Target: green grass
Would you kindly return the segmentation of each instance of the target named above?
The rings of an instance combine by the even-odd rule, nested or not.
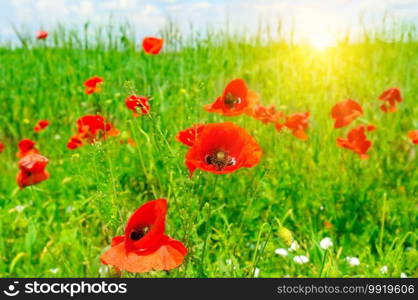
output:
[[[122,273],[123,276],[168,277],[252,277],[257,267],[261,277],[399,277],[402,271],[409,276],[418,276],[417,225],[418,180],[416,147],[407,139],[406,131],[418,128],[418,41],[390,42],[374,32],[365,33],[361,42],[353,44],[342,42],[330,49],[318,51],[306,45],[293,45],[283,40],[253,38],[219,32],[186,38],[179,37],[174,30],[165,30],[166,46],[159,56],[148,56],[138,49],[139,42],[124,27],[91,35],[59,29],[43,43],[21,35],[23,46],[14,48],[5,44],[0,50],[0,139],[7,147],[0,157],[0,277],[101,277],[99,255],[108,247],[113,236],[122,234],[128,216],[146,201],[162,197],[169,200],[167,235],[184,242],[189,251],[185,262],[180,268],[167,272],[156,272],[140,275]],[[232,121],[247,129],[265,151],[261,163],[256,167],[221,176],[198,171],[191,180],[184,164],[186,148],[175,140],[177,132],[197,122],[218,122]],[[287,113],[310,111],[309,141],[304,142],[246,116],[228,118],[205,112],[202,107],[220,95],[228,80],[243,77],[252,89],[259,93],[263,104],[273,104]],[[352,97],[362,104],[366,114],[355,124],[372,123],[379,129],[368,134],[373,143],[369,159],[362,162],[355,153],[336,147],[336,137],[346,135],[347,129],[334,130],[329,110],[336,102]],[[116,138],[72,151],[66,150],[66,142],[75,130],[75,122],[81,115],[99,113],[112,121],[125,137],[131,136],[138,144],[136,148],[120,144]],[[38,185],[19,190],[15,181],[17,170],[16,145],[21,138],[35,139],[42,154],[51,159],[48,168],[52,178]],[[133,90],[139,94],[152,96],[150,117],[133,118],[123,101]],[[400,87],[405,100],[396,113],[385,114],[379,110],[378,94],[392,86]],[[278,236],[278,220],[291,232],[302,248],[286,257],[275,255],[274,248],[288,248]],[[106,81],[100,94],[84,95],[82,82],[93,75],[103,76]],[[52,123],[48,129],[37,135],[31,130],[38,119],[48,119]],[[318,245],[323,237],[332,237],[334,246],[325,252]],[[310,262],[300,266],[291,260],[294,255],[309,255]],[[356,267],[348,266],[345,256],[358,256],[361,263]],[[389,273],[381,274],[379,270],[386,264]],[[402,28],[404,36],[415,32]],[[324,225],[324,220],[333,224],[328,230]],[[14,208],[19,205],[26,207],[20,212]]]

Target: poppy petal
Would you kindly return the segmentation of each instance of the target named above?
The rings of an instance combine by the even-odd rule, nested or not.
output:
[[[179,266],[183,261],[187,251],[183,244],[180,242],[166,237],[166,243],[153,252],[147,255],[139,255],[134,252],[126,252],[124,245],[124,243],[120,243],[113,247],[112,247],[101,255],[100,259],[102,263],[112,265],[118,269],[130,272],[141,273],[148,272],[154,270],[170,270]]]
[[[128,251],[135,251],[138,253],[148,253],[153,251],[160,246],[164,239],[163,236],[165,228],[165,220],[167,209],[167,201],[164,199],[157,199],[146,203],[134,212],[130,218],[125,228],[125,242]],[[141,235],[138,240],[132,238],[132,233],[137,233]]]
[[[363,114],[362,106],[355,101],[351,99],[346,100],[338,103],[334,105],[331,111],[331,116],[335,121],[334,128],[339,128],[344,127],[348,125],[355,119]]]
[[[194,143],[203,130],[205,126],[204,124],[195,124],[190,128],[180,131],[176,137],[177,140],[187,146],[191,147]]]
[[[396,102],[402,102],[403,100],[401,94],[401,92],[399,88],[390,88],[386,90],[379,96],[379,100],[387,102],[387,103],[381,105],[380,108],[382,111],[386,113],[391,112],[396,112],[397,108],[396,107]]]

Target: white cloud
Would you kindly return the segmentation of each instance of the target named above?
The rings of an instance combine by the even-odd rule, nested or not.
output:
[[[37,13],[37,17],[40,17],[41,20],[52,18],[55,20],[65,19],[68,17],[69,11],[68,6],[65,0],[37,0],[35,5],[35,9],[34,13]]]
[[[93,4],[91,0],[82,0],[80,4],[79,11],[80,15],[84,17],[85,18],[91,17],[93,15],[94,9]]]
[[[137,1],[133,0],[112,0],[108,1],[100,1],[98,5],[102,8],[106,10],[128,10],[135,9],[136,7]]]

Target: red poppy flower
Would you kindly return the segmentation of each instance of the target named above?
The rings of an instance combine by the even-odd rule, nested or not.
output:
[[[77,133],[71,137],[67,145],[67,149],[73,150],[83,145],[84,141],[90,144],[94,143],[98,140],[102,139],[106,139],[106,137],[117,136],[121,132],[114,127],[112,123],[106,122],[105,118],[99,115],[86,115],[77,120]]]
[[[5,147],[3,143],[1,141],[0,144],[0,153],[2,153],[4,151]]]
[[[340,128],[348,125],[355,119],[363,114],[363,111],[361,105],[351,99],[347,99],[347,100],[340,102],[336,104],[332,107],[331,116],[335,121],[334,128]]]
[[[119,135],[120,133],[120,131],[111,123],[107,123],[105,129],[105,133],[103,137],[105,139],[107,137],[114,137]]]
[[[376,129],[376,127],[372,125],[364,126],[366,125],[360,125],[349,132],[346,139],[342,138],[337,138],[337,146],[349,149],[355,152],[359,155],[361,159],[367,159],[369,156],[366,154],[372,145],[372,143],[369,139],[368,141],[365,133],[368,131],[372,131]]]
[[[176,137],[177,140],[187,146],[191,147],[193,146],[195,141],[199,135],[200,135],[203,130],[205,126],[204,124],[194,124],[192,127],[182,131],[180,131]]]
[[[145,53],[154,55],[159,54],[163,46],[163,44],[164,40],[159,38],[153,37],[147,37],[143,39],[142,46],[145,52]]]
[[[22,158],[27,155],[30,154],[39,154],[39,152],[35,147],[35,142],[31,140],[27,139],[24,139],[19,142],[18,147],[19,151],[17,152],[17,156],[18,158]]]
[[[77,124],[78,132],[86,132],[92,135],[96,135],[100,131],[104,131],[106,127],[105,120],[106,119],[102,116],[98,115],[87,115],[82,117],[77,120]]]
[[[137,145],[134,139],[130,138],[128,138],[125,140],[121,139],[120,142],[120,144],[127,144],[131,146],[132,147],[136,147]]]
[[[104,82],[103,78],[99,77],[92,77],[90,78],[84,82],[85,89],[85,93],[88,94],[92,94],[100,91],[101,84]]]
[[[240,115],[245,113],[251,116],[251,111],[253,107],[257,102],[258,98],[257,94],[251,91],[249,91],[245,82],[243,79],[235,79],[230,82],[226,87],[222,95],[216,99],[214,103],[205,105],[204,107],[206,111],[220,114],[226,116],[235,116]]]
[[[49,121],[47,120],[41,120],[35,125],[34,130],[37,133],[43,130],[47,127],[49,126]]]
[[[306,112],[304,113],[297,113],[287,116],[284,124],[277,124],[276,127],[277,129],[277,126],[284,126],[291,130],[292,134],[296,137],[302,140],[304,140],[308,139],[308,137],[305,132],[309,125],[308,120],[310,116],[310,112]]]
[[[36,37],[39,41],[41,39],[46,39],[48,35],[48,32],[43,30],[41,30],[37,32]]]
[[[379,97],[379,100],[389,102],[381,105],[380,108],[383,111],[387,113],[388,112],[394,112],[397,110],[396,106],[396,102],[402,102],[403,100],[401,96],[401,93],[399,88],[390,88],[382,93]]]
[[[333,226],[333,224],[327,221],[323,221],[324,227],[327,229],[331,229]]]
[[[270,123],[277,123],[280,118],[283,117],[283,113],[279,111],[277,111],[274,105],[265,106],[260,104],[256,104],[253,108],[251,114],[251,116],[257,120],[258,120],[265,124]]]
[[[133,112],[134,117],[136,117],[140,115],[144,115],[149,113],[150,111],[150,106],[148,100],[149,100],[147,97],[141,96],[132,95],[125,99],[125,103],[128,109],[132,110]],[[138,111],[139,112],[141,113],[139,115]]]
[[[413,130],[408,132],[408,136],[412,143],[417,144],[418,144],[418,130]]]
[[[16,180],[20,188],[23,188],[27,186],[36,184],[48,179],[49,178],[49,174],[45,169],[48,163],[48,159],[40,154],[29,154],[20,159],[18,163],[20,171],[18,172]]]
[[[71,150],[73,150],[79,147],[83,146],[83,141],[85,134],[83,133],[78,133],[73,136],[72,136],[67,144],[67,148]]]
[[[134,139],[130,138],[127,139],[127,144],[128,144],[132,147],[136,147],[137,145],[137,144]]]
[[[111,243],[111,248],[102,254],[100,259],[103,264],[114,266],[116,269],[139,273],[148,272],[152,270],[170,270],[179,266],[183,261],[188,251],[181,242],[173,239],[164,234],[165,228],[165,220],[167,208],[167,201],[164,199],[157,199],[146,203],[136,210],[129,219],[125,228],[125,232],[124,236],[118,236],[114,237]]]
[[[197,169],[218,174],[222,174],[231,173],[242,167],[250,168],[256,166],[259,162],[262,155],[262,151],[256,141],[242,128],[229,121],[224,123],[217,123],[205,125],[199,134],[195,135],[195,139],[189,139],[181,140],[181,142],[191,146],[187,152],[185,162],[190,172],[191,177],[196,168]],[[193,128],[188,130],[195,130]]]

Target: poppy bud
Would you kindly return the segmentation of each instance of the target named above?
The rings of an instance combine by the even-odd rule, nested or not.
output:
[[[292,233],[290,230],[283,226],[282,225],[279,229],[278,234],[279,238],[289,247],[290,247],[293,241],[293,238]]]

